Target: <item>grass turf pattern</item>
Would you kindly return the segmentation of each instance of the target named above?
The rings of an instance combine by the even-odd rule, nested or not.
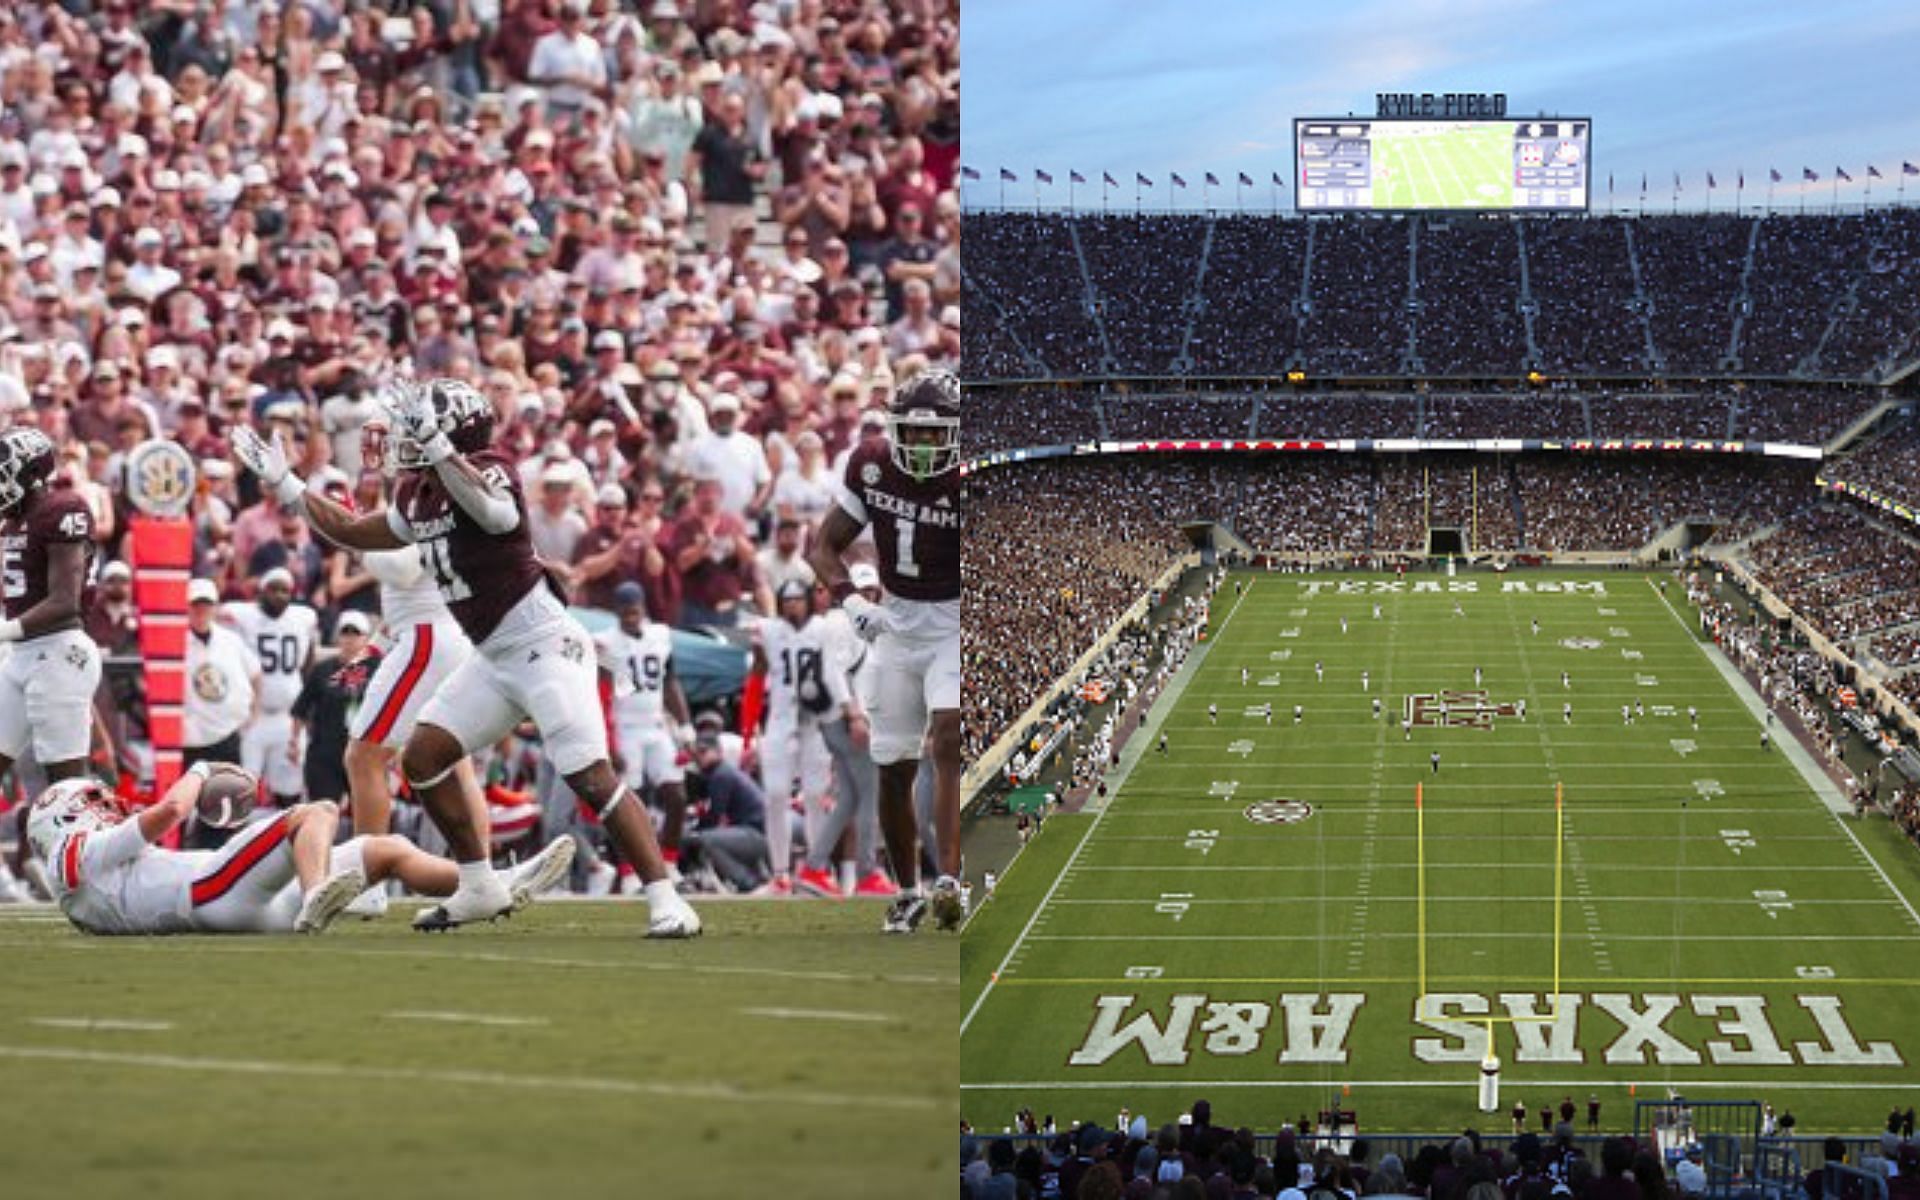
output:
[[[410,905],[371,925],[344,920],[324,937],[90,939],[46,907],[0,911],[7,966],[0,990],[0,1073],[19,1111],[0,1133],[0,1158],[14,1195],[161,1196],[531,1196],[622,1185],[691,1196],[755,1192],[826,1198],[870,1193],[933,1194],[953,1178],[957,989],[953,940],[932,935],[883,938],[879,904],[742,901],[702,905],[708,934],[695,942],[644,942],[644,905],[606,902],[539,904],[508,922],[430,939],[407,929]]]
[[[1627,1124],[1633,1096],[1759,1097],[1795,1111],[1805,1128],[1876,1129],[1893,1099],[1917,1086],[1920,858],[1884,820],[1839,816],[1779,745],[1762,750],[1760,719],[1704,652],[1676,584],[1665,597],[1645,575],[1610,572],[1502,577],[1251,576],[1238,604],[1230,582],[1215,599],[1213,641],[1162,721],[1167,753],[1149,748],[1103,813],[1050,822],[968,929],[963,946],[963,1114],[996,1130],[1019,1108],[1105,1122],[1123,1106],[1161,1121],[1205,1094],[1236,1121],[1266,1126],[1343,1101],[1371,1128],[1449,1128],[1474,1120],[1474,1086],[1489,1030],[1505,1067],[1502,1107],[1598,1094],[1607,1124]],[[1561,929],[1555,937],[1556,846],[1563,852]],[[1564,831],[1555,812],[1555,784],[1564,787]],[[1403,729],[1410,704],[1425,723]]]

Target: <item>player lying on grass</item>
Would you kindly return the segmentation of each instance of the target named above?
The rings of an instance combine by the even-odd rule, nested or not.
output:
[[[213,764],[200,763],[183,775],[158,802],[134,816],[107,787],[89,778],[54,783],[33,803],[28,820],[28,838],[50,867],[54,897],[70,920],[83,931],[106,934],[322,932],[368,885],[396,877],[417,894],[449,895],[459,883],[458,867],[395,836],[361,836],[334,847],[339,809],[329,802],[299,804],[243,828],[221,850],[171,851],[153,845],[195,811]],[[562,839],[504,875],[517,909],[565,875],[575,851],[571,839]]]

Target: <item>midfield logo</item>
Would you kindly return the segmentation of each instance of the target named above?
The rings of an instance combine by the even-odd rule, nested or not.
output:
[[[1484,690],[1463,691],[1451,690],[1435,694],[1412,694],[1405,699],[1405,719],[1417,727],[1467,727],[1492,730],[1495,716],[1517,717],[1517,706],[1513,703],[1493,703]]]

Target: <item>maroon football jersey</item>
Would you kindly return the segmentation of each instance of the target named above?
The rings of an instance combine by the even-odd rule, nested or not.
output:
[[[855,505],[850,507],[845,496],[841,499],[849,514],[871,526],[878,552],[878,568],[887,593],[918,602],[958,601],[961,594],[960,551],[962,517],[959,473],[953,470],[926,480],[916,480],[893,463],[889,441],[877,438],[857,446],[848,459],[844,485]]]
[[[525,501],[517,476],[504,457],[490,450],[465,457],[496,488],[510,492],[521,521],[507,534],[492,534],[481,528],[448,494],[434,470],[425,470],[404,474],[396,490],[395,505],[412,530],[425,569],[433,576],[456,622],[477,646],[532,589],[546,580],[532,546]]]
[[[17,619],[47,598],[49,589],[49,549],[56,543],[80,543],[87,554],[86,575],[90,575],[94,521],[86,501],[73,490],[63,488],[44,491],[27,517],[15,515],[0,524],[0,581],[3,585],[6,617]],[[82,622],[77,614],[71,623],[61,628],[78,628]]]

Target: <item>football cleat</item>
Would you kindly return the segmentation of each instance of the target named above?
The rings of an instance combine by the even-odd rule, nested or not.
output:
[[[492,921],[512,914],[515,907],[512,895],[505,884],[496,877],[488,887],[458,890],[451,896],[417,914],[412,924],[414,929],[426,932],[444,931],[465,925]]]
[[[701,920],[694,908],[674,893],[669,901],[665,899],[652,905],[646,937],[650,939],[688,939],[700,936],[703,930]]]
[[[793,893],[793,885],[789,877],[783,874],[776,876],[755,890],[751,894],[757,897],[790,897]]]
[[[588,871],[585,884],[585,894],[591,897],[601,897],[611,894],[619,872],[609,863],[602,860],[593,865]]]
[[[562,882],[570,870],[576,851],[574,839],[568,836],[555,839],[535,855],[505,874],[515,911],[529,906],[539,896]]]
[[[383,918],[388,910],[388,898],[385,884],[377,884],[368,888],[350,902],[341,915],[366,920],[375,920]]]
[[[912,934],[926,915],[928,904],[927,897],[918,890],[899,892],[887,912],[883,925],[883,933]]]
[[[368,886],[364,873],[357,869],[348,869],[329,876],[305,896],[295,921],[294,932],[302,934],[322,934]]]
[[[798,891],[816,896],[835,899],[842,898],[844,894],[837,885],[830,872],[824,869],[804,867],[794,876],[794,885]]]
[[[895,897],[899,890],[890,877],[883,871],[877,869],[870,872],[859,880],[853,891],[854,896],[869,897]]]
[[[931,893],[930,907],[937,927],[942,930],[956,930],[963,924],[967,916],[969,906],[965,892],[953,877],[943,875],[935,883]]]

